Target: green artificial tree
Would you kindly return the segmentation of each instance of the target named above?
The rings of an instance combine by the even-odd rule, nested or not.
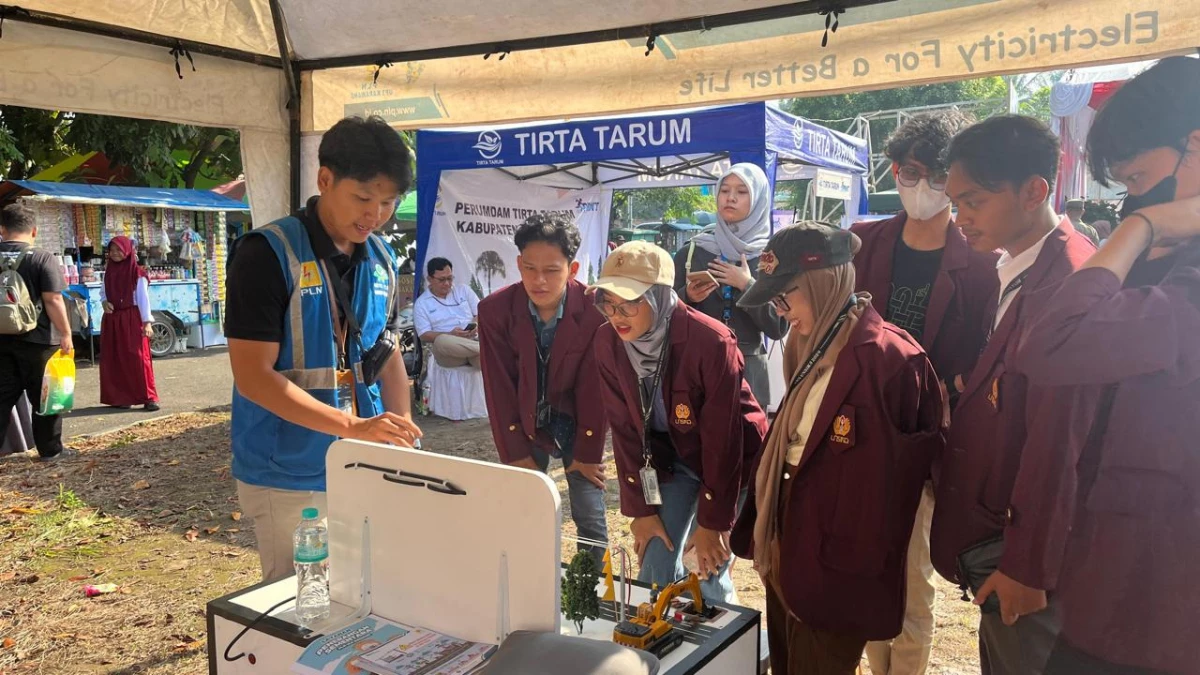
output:
[[[561,581],[562,603],[562,610],[567,619],[574,623],[580,635],[583,631],[584,620],[600,618],[600,601],[595,589],[599,579],[599,573],[590,552],[580,550],[572,559]]]

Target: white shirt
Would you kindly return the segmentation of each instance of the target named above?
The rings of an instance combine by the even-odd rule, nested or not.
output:
[[[1009,255],[1007,251],[1003,252],[997,263],[997,269],[999,280],[999,302],[992,328],[994,330],[999,326],[1007,310],[1020,291],[1015,291],[1005,295],[1004,291],[1011,282],[1033,265],[1041,251],[1047,238],[1058,229],[1054,228],[1028,249],[1014,257]]]
[[[148,281],[146,277],[139,276],[138,278],[134,296],[134,303],[138,307],[141,317],[143,323],[150,323],[153,321],[148,293]],[[100,296],[101,302],[107,301],[104,284],[100,283]]]
[[[474,320],[478,313],[479,298],[470,288],[463,286],[455,286],[445,298],[439,298],[427,290],[419,297],[414,305],[414,325],[418,336],[431,332],[444,333],[463,328]]]

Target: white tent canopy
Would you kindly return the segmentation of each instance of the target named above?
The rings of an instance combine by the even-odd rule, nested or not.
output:
[[[1161,57],[1194,49],[1200,18],[1191,3],[1175,0],[812,0],[791,3],[774,0],[612,0],[602,3],[586,0],[446,0],[436,3],[394,3],[381,0],[342,0],[333,4],[301,0],[12,0],[0,9],[0,103],[240,129],[252,208],[259,224],[280,215],[301,198],[301,173],[310,173],[319,134],[347,114],[380,114],[397,128],[423,128],[613,114],[821,94]]]

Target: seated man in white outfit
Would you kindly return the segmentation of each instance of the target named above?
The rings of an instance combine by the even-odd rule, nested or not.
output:
[[[417,334],[422,342],[429,345],[438,364],[444,368],[454,368],[468,366],[479,369],[479,357],[480,353],[477,330],[477,310],[479,298],[470,288],[461,285],[455,286],[453,268],[447,258],[431,258],[427,264],[427,289],[417,300],[414,306],[414,323]]]

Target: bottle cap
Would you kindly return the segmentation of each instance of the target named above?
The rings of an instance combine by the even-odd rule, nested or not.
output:
[[[316,519],[319,514],[318,508],[310,508],[303,509],[302,514],[302,518],[307,519]]]

